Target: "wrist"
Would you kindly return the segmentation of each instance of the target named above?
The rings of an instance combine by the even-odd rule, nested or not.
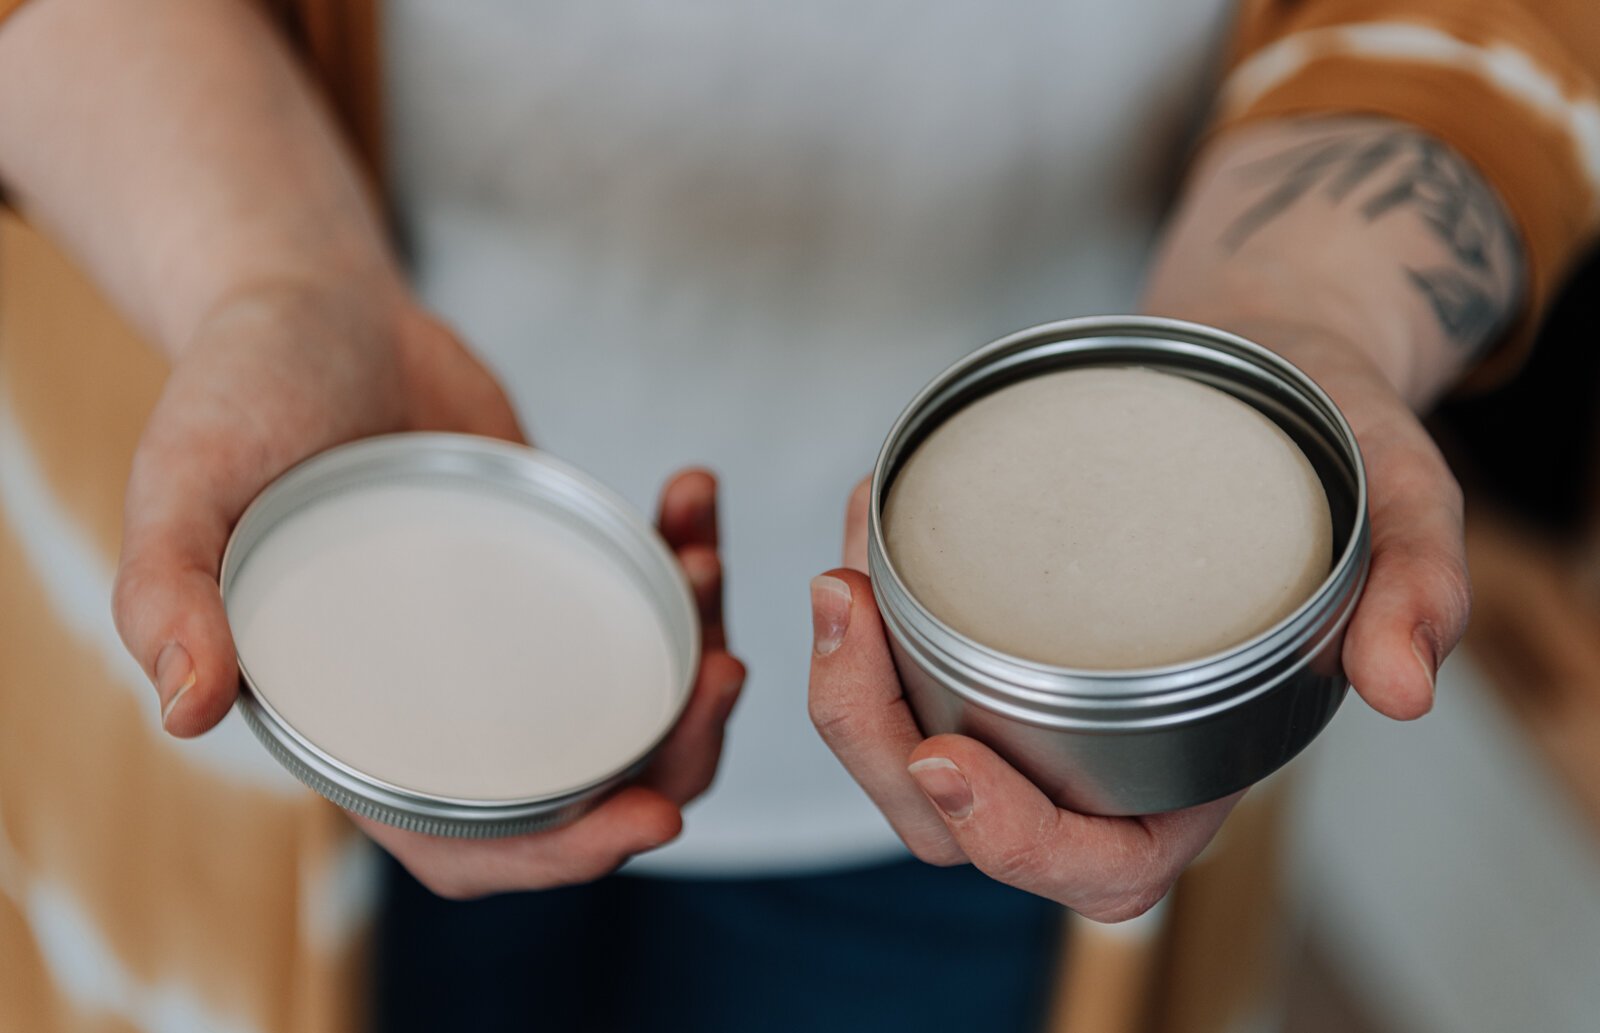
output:
[[[226,328],[263,325],[281,328],[299,337],[317,341],[317,347],[392,361],[398,353],[400,330],[416,307],[404,285],[397,278],[380,274],[349,272],[323,276],[292,275],[260,277],[231,284],[197,308],[186,329],[167,344],[166,351],[177,362],[195,349],[216,347],[238,337]]]
[[[1413,410],[1422,411],[1448,387],[1454,371],[1429,364],[1405,313],[1391,312],[1358,298],[1341,296],[1338,288],[1325,284],[1293,283],[1293,271],[1212,268],[1207,275],[1186,279],[1203,290],[1191,291],[1152,290],[1140,306],[1148,314],[1189,320],[1234,333],[1282,355],[1320,382],[1327,376],[1356,373],[1382,381]]]

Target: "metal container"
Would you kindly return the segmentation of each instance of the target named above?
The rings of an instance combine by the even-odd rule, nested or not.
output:
[[[384,782],[343,763],[300,734],[271,705],[271,687],[256,684],[245,656],[240,656],[241,688],[237,707],[249,726],[276,759],[308,786],[347,810],[391,825],[428,834],[472,838],[508,836],[552,827],[576,818],[641,769],[676,722],[688,700],[699,661],[699,621],[689,586],[667,545],[621,499],[574,468],[534,449],[470,435],[414,432],[367,439],[320,453],[286,472],[256,498],[238,521],[223,558],[219,585],[226,605],[235,576],[256,546],[287,516],[317,500],[358,486],[395,483],[460,484],[480,491],[486,486],[556,517],[611,553],[653,605],[672,647],[676,696],[649,751],[595,781],[559,795],[488,801],[430,795]]]
[[[1349,687],[1340,660],[1343,633],[1366,578],[1371,553],[1365,474],[1355,435],[1335,405],[1313,381],[1281,357],[1245,339],[1202,325],[1167,319],[1116,316],[1073,319],[1027,329],[992,343],[946,369],[918,394],[895,422],[879,455],[870,489],[868,568],[906,696],[925,734],[960,732],[987,743],[1067,809],[1102,815],[1156,814],[1217,799],[1257,782],[1295,756],[1329,722]],[[954,631],[923,608],[899,577],[885,546],[882,512],[891,486],[904,461],[936,426],[964,405],[1005,386],[1043,373],[1084,366],[1137,366],[1183,376],[1222,390],[1257,409],[1284,430],[1308,457],[1328,496],[1335,554],[1331,572],[1311,597],[1278,624],[1223,652],[1161,667],[1124,670],[1089,670],[1053,666],[1009,656]]]

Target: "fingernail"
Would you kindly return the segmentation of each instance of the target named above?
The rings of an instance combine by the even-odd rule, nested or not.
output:
[[[183,697],[196,683],[197,677],[191,657],[180,644],[173,642],[164,647],[156,662],[155,675],[156,688],[161,702],[161,721],[164,729],[171,714]]]
[[[1431,689],[1436,688],[1437,650],[1431,633],[1425,625],[1419,625],[1414,631],[1412,638],[1413,652],[1423,670]]]
[[[965,819],[972,813],[973,797],[969,783],[955,763],[944,757],[934,757],[917,761],[908,766],[908,771],[931,801],[948,817],[955,820]]]
[[[814,651],[818,656],[826,656],[835,651],[841,643],[849,624],[851,609],[851,592],[848,584],[837,578],[827,575],[819,575],[811,580],[811,597],[813,613]]]

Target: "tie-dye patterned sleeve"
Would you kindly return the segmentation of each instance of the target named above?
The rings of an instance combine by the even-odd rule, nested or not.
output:
[[[1600,212],[1600,3],[1583,0],[1243,0],[1228,73],[1218,100],[1217,126],[1221,128],[1265,118],[1358,111],[1398,118],[1439,137],[1476,165],[1497,190],[1520,228],[1529,265],[1529,290],[1518,325],[1476,371],[1473,381],[1489,383],[1516,367],[1546,304],[1578,255],[1593,241]]]

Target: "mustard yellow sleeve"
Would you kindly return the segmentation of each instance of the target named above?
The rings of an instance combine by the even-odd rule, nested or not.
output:
[[[1595,0],[1244,0],[1216,113],[1216,129],[1267,118],[1340,112],[1384,115],[1409,122],[1449,143],[1475,166],[1497,190],[1520,231],[1530,268],[1525,308],[1511,330],[1474,373],[1471,382],[1493,382],[1518,366],[1547,303],[1600,226],[1600,3]]]

